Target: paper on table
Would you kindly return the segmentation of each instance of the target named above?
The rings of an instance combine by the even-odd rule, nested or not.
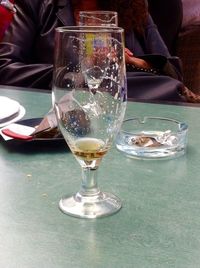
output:
[[[48,130],[54,129],[58,127],[58,125],[55,112],[53,108],[47,113],[47,114],[41,122],[33,134],[37,134],[37,133],[42,131],[45,130],[50,129]],[[59,106],[62,111],[66,113],[70,111],[69,109],[70,105],[73,101],[73,93],[71,92],[68,94],[64,95],[61,99],[59,103]]]
[[[42,120],[40,124],[38,125],[33,134],[35,135],[39,132],[41,132],[45,130],[48,130],[53,129],[57,127],[57,122],[55,112],[51,109],[48,113]]]
[[[23,135],[32,135],[32,134],[35,130],[35,128],[33,127],[23,125],[14,123],[9,125],[9,130],[10,130],[16,133]],[[12,139],[14,139],[2,133],[2,130],[8,128],[8,126],[3,127],[0,131],[0,133],[4,140],[7,141]]]

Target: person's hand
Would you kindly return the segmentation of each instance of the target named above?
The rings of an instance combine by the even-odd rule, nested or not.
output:
[[[125,48],[125,58],[126,64],[134,65],[135,66],[141,68],[152,68],[152,67],[149,63],[142,59],[135,57],[134,58],[134,54],[127,48]]]

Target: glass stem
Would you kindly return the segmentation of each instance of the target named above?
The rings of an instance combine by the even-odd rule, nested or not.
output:
[[[86,167],[88,168],[82,168],[82,183],[80,193],[83,196],[88,197],[97,195],[100,191],[97,184],[97,168],[93,169],[95,168]]]

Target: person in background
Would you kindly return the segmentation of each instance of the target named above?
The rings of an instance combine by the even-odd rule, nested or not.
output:
[[[128,97],[140,100],[185,101],[185,98],[180,94],[183,90],[184,86],[181,81],[182,80],[181,71],[177,58],[171,57],[169,52],[148,12],[148,7],[145,0],[50,0],[16,0],[15,5],[16,12],[13,21],[6,32],[3,40],[0,45],[0,84],[32,88],[45,89],[51,89],[53,61],[55,28],[61,26],[78,25],[78,17],[77,15],[80,10],[113,10],[118,12],[119,22],[119,26],[125,28],[125,37],[128,90]]]

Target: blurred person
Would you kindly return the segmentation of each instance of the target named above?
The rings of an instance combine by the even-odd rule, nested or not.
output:
[[[68,26],[78,24],[78,12],[81,10],[112,10],[118,12],[119,26],[125,29],[125,49],[127,68],[128,97],[140,100],[151,100],[184,101],[185,99],[180,94],[184,88],[178,59],[171,57],[169,52],[148,12],[148,7],[145,0],[45,0],[16,0],[15,5],[16,13],[13,21],[6,32],[3,41],[0,45],[0,84],[31,88],[46,89],[51,89],[54,47],[54,40],[55,28],[61,26]]]

